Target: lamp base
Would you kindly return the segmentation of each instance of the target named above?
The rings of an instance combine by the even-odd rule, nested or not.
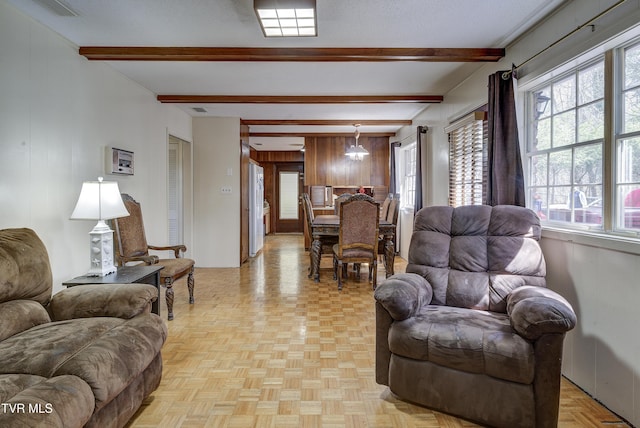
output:
[[[101,277],[118,271],[113,262],[113,232],[105,222],[101,220],[96,225],[93,230],[89,233],[90,237],[90,257],[91,267],[85,276],[96,276]]]

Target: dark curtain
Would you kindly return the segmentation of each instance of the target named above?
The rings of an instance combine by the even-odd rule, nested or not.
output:
[[[390,174],[389,189],[389,193],[394,196],[398,193],[398,189],[396,173],[396,149],[401,146],[401,142],[393,142],[390,146]]]
[[[416,151],[416,162],[415,189],[414,212],[418,212],[423,206],[422,172],[422,157],[421,153],[422,149],[422,141],[423,135],[425,135],[429,127],[423,126],[417,126]]]
[[[489,77],[488,130],[488,153],[487,204],[492,206],[504,204],[511,205],[525,206],[525,196],[523,171],[521,159],[516,116],[513,79],[513,71],[499,71]]]

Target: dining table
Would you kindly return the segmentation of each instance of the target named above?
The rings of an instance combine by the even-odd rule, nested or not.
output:
[[[339,215],[318,215],[314,219],[311,225],[311,229],[312,241],[310,249],[311,267],[311,277],[318,283],[320,279],[320,262],[322,251],[321,238],[329,236],[339,236],[340,224],[340,219]],[[386,220],[379,219],[379,232],[385,241],[383,257],[386,277],[393,275],[394,271],[395,245],[396,225]]]

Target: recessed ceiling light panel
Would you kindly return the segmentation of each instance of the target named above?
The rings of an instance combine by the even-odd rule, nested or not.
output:
[[[254,8],[262,29],[263,33],[266,37],[310,37],[317,36],[317,24],[315,0],[254,0]]]

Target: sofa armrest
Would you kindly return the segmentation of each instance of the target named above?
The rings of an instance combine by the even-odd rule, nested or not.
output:
[[[126,319],[132,318],[144,312],[150,312],[151,304],[157,299],[158,289],[152,285],[136,283],[132,284],[97,284],[83,285],[71,287],[54,294],[49,305],[49,311],[53,320],[58,321],[78,318],[101,317],[114,317]]]
[[[410,273],[400,273],[389,277],[381,284],[376,289],[374,295],[377,302],[381,304],[394,320],[401,321],[412,317],[421,307],[430,303],[433,296],[433,291],[431,286],[427,280],[418,274]]]
[[[575,313],[569,302],[557,293],[544,287],[532,286],[521,286],[511,292],[507,299],[507,310],[512,327],[522,336],[530,340],[535,340],[545,334],[563,334],[575,327],[577,320]]]

